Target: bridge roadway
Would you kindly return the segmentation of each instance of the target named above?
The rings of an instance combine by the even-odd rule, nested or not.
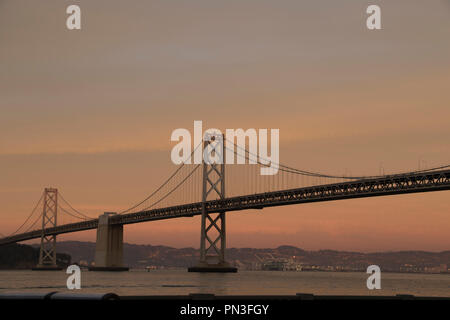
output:
[[[255,209],[261,209],[268,207],[335,200],[403,194],[446,190],[450,190],[450,169],[423,173],[409,173],[337,183],[263,193],[232,197],[221,200],[212,200],[205,203],[207,212],[211,213]],[[182,217],[190,217],[202,214],[202,202],[188,204],[132,213],[111,217],[111,224],[128,224]],[[46,235],[62,234],[92,229],[96,229],[98,225],[98,218],[86,221],[63,225],[43,230]],[[33,231],[0,239],[0,245],[23,241],[41,237],[42,230]]]

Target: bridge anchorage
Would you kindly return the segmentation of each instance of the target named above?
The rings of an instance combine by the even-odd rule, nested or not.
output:
[[[110,224],[111,217],[113,217],[117,213],[110,212],[106,212],[98,218],[97,235],[95,257],[95,266],[90,266],[89,271],[129,271],[128,267],[123,266],[123,225],[114,225]]]
[[[203,143],[205,152],[211,151],[211,157],[215,157],[214,153],[219,149],[222,154],[222,163],[214,162],[210,163],[203,158],[202,189],[201,230],[200,251],[200,260],[198,265],[188,268],[188,272],[237,272],[238,269],[228,264],[225,259],[226,242],[225,223],[225,211],[221,211],[217,213],[208,213],[206,206],[209,197],[216,197],[221,200],[225,200],[225,158],[224,135],[218,136],[209,136]],[[211,143],[218,143],[218,147],[211,149]],[[216,137],[218,141],[215,141]]]
[[[46,188],[44,191],[44,197],[42,219],[42,228],[40,249],[39,256],[39,260],[38,265],[32,270],[62,270],[62,267],[57,266],[56,253],[56,234],[50,235],[46,234],[45,231],[46,228],[53,228],[57,226],[58,196],[58,190],[53,188]]]

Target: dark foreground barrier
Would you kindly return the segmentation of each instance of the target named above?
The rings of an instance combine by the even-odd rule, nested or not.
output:
[[[121,300],[125,301],[138,300],[194,301],[243,301],[248,300],[269,301],[286,301],[335,300],[426,300],[445,300],[450,302],[450,297],[435,297],[417,296],[406,294],[400,294],[389,296],[383,296],[343,295],[317,295],[306,293],[298,293],[295,295],[259,295],[255,296],[245,295],[228,295],[224,296],[209,294],[194,293],[187,295],[162,295],[140,296],[119,296],[114,293],[94,293],[90,294],[86,293],[81,294],[75,293],[48,292],[50,293],[0,293],[0,300]]]
[[[120,300],[119,296],[113,293],[99,294],[95,293],[91,294],[65,293],[53,292],[48,293],[0,293],[0,300],[67,300]]]

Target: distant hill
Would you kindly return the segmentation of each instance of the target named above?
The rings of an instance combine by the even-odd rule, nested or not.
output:
[[[143,268],[149,265],[152,265],[160,267],[168,267],[181,268],[189,266],[198,261],[199,257],[198,249],[190,248],[178,249],[165,246],[139,245],[124,243],[124,264],[130,267],[137,268]],[[72,258],[72,262],[86,262],[90,264],[95,258],[95,242],[64,241],[64,242],[57,242],[57,251],[63,253],[69,254]]]
[[[226,253],[227,260],[242,269],[252,269],[266,259],[287,259],[307,267],[321,267],[317,269],[328,269],[354,271],[366,270],[367,266],[374,264],[379,265],[383,271],[422,271],[426,268],[439,267],[446,265],[450,267],[450,251],[436,252],[412,251],[368,253],[350,252],[330,250],[308,251],[292,246],[280,246],[276,248],[259,249],[251,248],[229,248]],[[151,265],[159,267],[185,268],[196,264],[199,259],[199,250],[194,248],[184,248],[178,249],[164,246],[140,245],[124,243],[124,264],[133,268],[143,268]],[[95,243],[91,242],[65,241],[57,243],[58,252],[70,254],[73,262],[83,261],[89,263],[94,262],[95,250]]]
[[[8,245],[0,246],[0,269],[30,269],[34,267],[38,264],[39,256],[39,248],[27,245],[17,244],[10,244]],[[57,253],[57,264],[64,267],[70,264],[71,258],[68,254]]]

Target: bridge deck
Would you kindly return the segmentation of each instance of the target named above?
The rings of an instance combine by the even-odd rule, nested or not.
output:
[[[209,213],[256,209],[261,209],[265,207],[279,206],[305,203],[346,199],[368,197],[436,191],[445,190],[450,190],[450,170],[441,170],[424,173],[415,173],[387,176],[381,178],[367,179],[293,189],[233,197],[222,200],[213,200],[205,203],[206,209]],[[201,214],[203,204],[200,202],[114,216],[111,220],[111,224],[128,224],[182,217],[190,217]],[[92,229],[96,229],[98,225],[98,220],[94,219],[78,223],[68,224],[46,229],[43,231],[47,235],[61,234]],[[23,241],[41,237],[43,230],[37,230],[0,239],[0,245]]]

